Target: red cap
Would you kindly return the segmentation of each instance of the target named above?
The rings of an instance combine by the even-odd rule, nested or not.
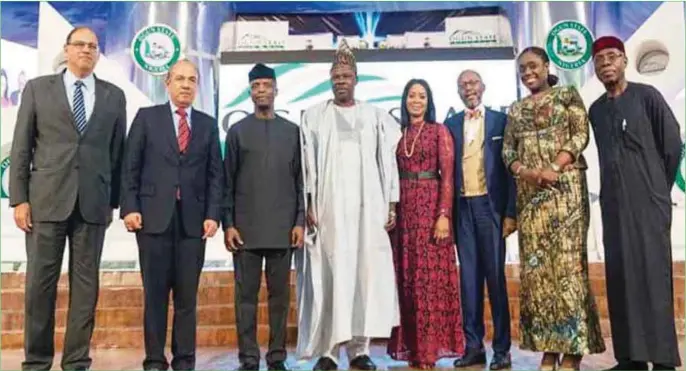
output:
[[[623,53],[625,53],[624,43],[619,39],[613,36],[604,36],[595,40],[592,47],[592,55],[595,56],[599,52],[605,49],[612,48],[618,49]]]

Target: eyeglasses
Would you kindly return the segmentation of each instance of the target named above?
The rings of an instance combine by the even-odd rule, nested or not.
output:
[[[81,41],[75,41],[68,44],[75,47],[79,49],[84,49],[86,46],[89,50],[93,51],[97,51],[98,49],[98,45],[94,43],[88,43]]]
[[[464,81],[459,84],[458,83],[459,88],[464,89],[468,88],[469,86],[478,87],[481,82],[478,80],[472,80],[470,81]]]
[[[606,61],[611,64],[615,62],[619,58],[623,57],[623,54],[615,53],[607,53],[609,54],[600,55],[596,55],[593,59],[595,63],[602,63]]]

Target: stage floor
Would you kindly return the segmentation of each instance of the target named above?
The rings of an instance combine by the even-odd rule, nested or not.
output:
[[[140,370],[143,355],[143,351],[138,349],[98,349],[91,352],[93,360],[92,370]],[[239,366],[236,349],[216,348],[200,348],[198,352],[196,370],[235,370]],[[581,366],[581,370],[602,370],[613,366],[615,361],[612,354],[612,347],[610,339],[606,339],[606,345],[608,349],[604,354],[585,356]],[[513,370],[537,370],[541,354],[527,351],[520,350],[513,344],[512,352]],[[407,363],[394,361],[385,355],[385,345],[372,345],[372,356],[380,370],[409,370]],[[20,370],[23,358],[23,350],[3,350],[0,364],[1,370]],[[315,361],[299,362],[295,361],[291,356],[288,361],[289,367],[293,370],[311,370]],[[436,369],[455,370],[452,364],[453,359],[444,359],[438,363]],[[55,357],[53,370],[59,370],[60,354]],[[344,356],[338,369],[347,369],[347,361]],[[684,338],[680,342],[680,350],[685,345]],[[265,370],[266,366],[262,360],[261,369]],[[488,369],[484,367],[471,369],[475,370]],[[682,353],[682,364],[685,355]],[[491,355],[489,350],[489,360]]]

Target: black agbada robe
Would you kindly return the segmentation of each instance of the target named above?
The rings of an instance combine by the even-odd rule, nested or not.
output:
[[[598,149],[601,181],[600,201],[603,224],[607,293],[614,351],[617,359],[680,366],[680,360],[674,318],[671,241],[670,236],[672,217],[671,191],[678,168],[682,144],[678,122],[659,91],[649,85],[630,83],[624,93],[612,99],[605,94],[592,104],[589,115]]]
[[[304,208],[303,181],[301,167],[300,132],[297,125],[279,116],[269,120],[259,119],[252,113],[232,126],[227,134],[224,164],[226,173],[226,209],[223,222],[225,227],[235,226],[240,233],[244,244],[242,249],[282,249],[291,247],[291,229],[297,225],[304,227]]]

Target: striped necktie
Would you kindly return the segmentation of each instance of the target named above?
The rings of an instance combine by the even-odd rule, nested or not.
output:
[[[187,113],[184,108],[180,108],[175,111],[180,117],[178,127],[178,133],[177,138],[179,149],[181,153],[185,153],[187,149],[190,137],[190,130],[189,125],[187,119]],[[176,197],[179,201],[181,198],[180,187],[177,187]]]
[[[179,148],[181,153],[185,153],[187,149],[190,137],[190,130],[187,119],[187,114],[185,110],[179,107],[176,112],[180,117],[179,121],[178,130],[178,137],[177,137]]]
[[[82,88],[84,84],[81,80],[77,80],[74,84],[75,85],[73,105],[73,112],[76,125],[79,134],[83,134],[87,123],[85,106],[83,93]]]

